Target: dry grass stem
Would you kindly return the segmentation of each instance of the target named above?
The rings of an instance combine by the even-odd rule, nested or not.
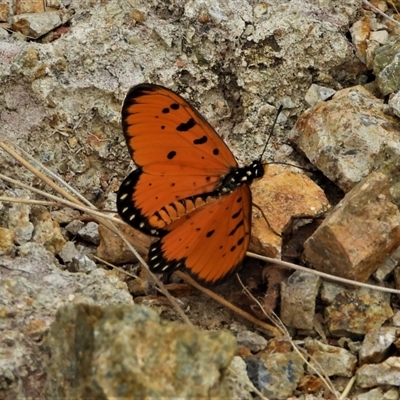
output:
[[[329,377],[321,373],[322,369],[323,368],[319,367],[320,371],[312,365],[303,354],[305,351],[297,346],[292,339],[288,331],[283,323],[273,310],[271,310],[268,313],[261,304],[251,293],[244,285],[239,276],[237,274],[237,279],[238,279],[243,289],[244,293],[252,299],[258,306],[265,316],[272,320],[281,333],[281,335],[285,336],[291,344],[293,348],[296,352],[301,358],[315,373],[321,380],[327,389],[339,400],[340,398]],[[313,360],[316,365],[319,365],[317,361],[312,358],[308,353],[306,356]]]

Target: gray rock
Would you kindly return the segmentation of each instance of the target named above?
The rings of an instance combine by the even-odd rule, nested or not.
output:
[[[0,257],[0,311],[1,315],[0,366],[0,398],[8,400],[20,399],[28,397],[36,399],[44,398],[45,369],[48,357],[43,348],[43,341],[59,307],[64,304],[72,304],[76,302],[95,303],[99,305],[112,304],[132,304],[133,300],[127,290],[126,285],[114,276],[101,269],[96,270],[89,274],[75,273],[59,270],[55,256],[36,243],[28,243],[20,247],[19,257],[13,258],[5,256]]]
[[[400,385],[400,357],[391,357],[381,363],[377,364],[365,364],[359,368],[356,374],[356,385],[362,388],[372,388],[378,386],[382,386],[389,385],[399,387]]]
[[[83,239],[87,241],[96,245],[100,245],[100,238],[98,228],[99,227],[97,223],[93,222],[88,222],[90,223],[86,224],[83,228],[78,231],[79,236]]]
[[[59,11],[49,11],[45,12],[31,13],[17,15],[13,16],[12,21],[12,28],[15,30],[20,32],[26,36],[32,38],[38,38],[43,35],[52,30],[63,23],[61,15]]]
[[[290,134],[290,139],[296,144],[312,163],[343,190],[347,192],[358,183],[372,171],[381,171],[397,181],[398,169],[395,162],[400,156],[400,143],[399,139],[400,123],[398,119],[384,113],[384,102],[374,96],[361,86],[339,90],[329,102],[320,103],[308,110],[300,116]]]
[[[48,344],[51,355],[47,370],[48,378],[47,397],[52,398],[121,398],[197,398],[229,398],[230,393],[223,377],[233,358],[236,348],[236,341],[229,332],[207,332],[185,325],[160,321],[158,314],[153,310],[143,306],[112,306],[104,308],[80,304],[76,306],[61,308],[58,313],[49,333]]]
[[[400,89],[400,82],[399,78],[400,74],[400,39],[392,40],[376,50],[373,65],[374,72],[377,78],[377,81],[379,88],[383,95],[385,95],[396,92]]]
[[[9,211],[8,216],[8,228],[15,232],[15,242],[20,245],[26,243],[31,240],[34,228],[32,223],[29,218],[31,210],[30,206],[23,204],[13,203]]]
[[[314,325],[315,304],[321,282],[321,278],[313,274],[303,272],[299,271],[295,271],[287,280],[287,282],[283,282],[281,290],[281,318],[285,325],[298,329],[313,329]]]
[[[293,393],[304,374],[303,365],[304,362],[297,353],[293,352],[287,353],[274,353],[260,357],[256,356],[245,359],[246,364],[249,377],[255,386],[260,390],[262,394],[269,398],[280,399],[286,399],[293,395]]]
[[[360,364],[364,364],[379,363],[383,361],[389,355],[391,351],[391,347],[394,342],[399,339],[400,335],[400,329],[393,327],[382,327],[370,330],[366,335],[364,339],[360,350],[359,357]]]
[[[384,322],[394,315],[389,303],[378,299],[374,296],[357,292],[345,292],[336,296],[332,304],[325,309],[325,316],[327,328],[332,336],[337,337],[348,337],[357,340],[361,338],[372,329],[378,328],[382,326]]]
[[[305,341],[305,347],[312,358],[309,359],[310,366],[307,366],[309,374],[315,374],[315,369],[322,374],[325,374],[330,377],[333,376],[352,377],[355,371],[357,364],[357,357],[349,352],[348,350],[335,346],[331,346],[312,339],[310,339]]]
[[[266,348],[266,347],[268,343],[266,339],[258,334],[254,332],[246,330],[241,332],[237,335],[237,342],[239,346],[244,346],[248,348],[251,352],[256,353]]]

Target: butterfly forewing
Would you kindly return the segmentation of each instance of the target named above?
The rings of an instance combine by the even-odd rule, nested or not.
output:
[[[165,223],[153,223],[155,215],[165,206],[175,207],[176,202],[191,197],[213,192],[221,182],[221,178],[237,165],[233,155],[220,137],[213,129],[185,100],[168,89],[156,85],[142,84],[131,89],[127,95],[122,110],[122,125],[127,144],[133,159],[140,169],[131,173],[122,184],[117,197],[117,207],[122,218],[133,226],[147,233],[156,234]],[[179,216],[184,215],[178,211]]]
[[[233,272],[243,259],[247,250],[250,238],[251,222],[251,193],[247,185],[240,187],[228,196],[224,196],[178,221],[170,232],[159,241],[151,246],[149,254],[149,265],[154,272],[165,272],[176,268],[183,267],[199,280],[211,284],[217,283]]]
[[[196,170],[195,175],[220,174],[226,174],[231,167],[236,168],[237,164],[232,154],[221,138],[201,115],[184,99],[168,89],[155,85],[143,84],[134,87],[129,91],[125,99],[122,110],[122,123],[126,140],[134,161],[138,166],[142,166],[145,172],[162,176],[164,165],[168,171],[173,166],[184,175],[187,167]]]

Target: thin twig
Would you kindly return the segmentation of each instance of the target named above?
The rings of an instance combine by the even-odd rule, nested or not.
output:
[[[66,182],[60,177],[52,171],[46,167],[32,156],[20,147],[13,143],[14,146],[22,153],[33,162],[39,165],[39,167],[49,175],[53,179],[57,182],[66,187],[75,197],[79,199],[90,207],[95,208],[90,202],[74,188]],[[33,173],[35,172],[30,169],[33,164],[26,163],[26,161],[22,158],[23,165]],[[39,177],[41,180],[43,175],[47,179],[43,181],[52,186],[53,182],[49,180],[45,175],[41,174]]]
[[[121,238],[129,249],[148,272],[151,277],[152,278],[183,320],[183,321],[189,325],[193,325],[173,296],[168,291],[158,277],[151,272],[148,265],[126,238],[115,225],[102,215],[98,215],[99,212],[88,207],[86,212],[96,220]],[[0,142],[0,147],[2,148],[13,157],[19,161],[25,166],[35,175],[42,179],[42,175],[45,182],[49,184],[53,189],[64,196],[74,204],[83,207],[81,202],[46,177],[35,168],[23,159],[3,142]],[[45,196],[56,199],[56,201],[61,201],[57,197],[44,193]],[[35,189],[21,183],[19,183],[20,186],[25,187],[30,190]],[[10,177],[6,179],[10,181]],[[2,174],[1,177],[5,177]],[[37,189],[33,190],[37,192]],[[93,207],[95,206],[91,205],[89,206]]]
[[[267,313],[263,306],[261,304],[251,293],[244,285],[239,276],[237,274],[237,278],[242,286],[244,292],[256,303],[264,314],[274,322],[276,326],[284,336],[288,339],[291,344],[293,348],[303,361],[307,364],[310,369],[312,369],[321,380],[324,384],[335,397],[339,399],[337,392],[333,385],[328,377],[323,376],[319,370],[315,367],[306,359],[302,353],[303,350],[298,347],[293,341],[287,329],[279,317],[275,313],[272,309]],[[323,370],[319,364],[312,356],[308,355],[316,365],[318,365],[322,372]]]
[[[400,23],[391,17],[387,15],[372,4],[368,1],[367,0],[363,0],[363,3],[369,7],[375,12],[379,14],[392,22],[398,26],[400,26]]]
[[[231,303],[214,292],[202,286],[195,281],[189,276],[181,271],[177,271],[176,274],[186,282],[196,288],[235,313],[253,323],[261,328],[267,332],[268,336],[274,337],[281,336],[280,332],[277,328],[258,319],[252,315],[241,309],[235,306]]]
[[[330,280],[335,281],[349,285],[357,286],[375,290],[395,294],[400,294],[400,290],[393,289],[369,284],[351,280],[344,278],[336,276],[331,275],[320,271],[314,270],[295,264],[276,259],[272,259],[268,257],[262,256],[255,253],[247,252],[248,257],[249,256],[266,262],[270,262],[284,268],[288,268],[297,270],[313,274]]]

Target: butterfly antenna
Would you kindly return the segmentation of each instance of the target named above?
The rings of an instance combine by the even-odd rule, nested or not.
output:
[[[277,122],[279,116],[283,108],[283,105],[280,105],[277,111],[272,127],[271,126],[271,131],[267,139],[267,141],[261,154],[259,160],[261,161],[264,154],[266,150],[271,138],[273,134],[274,128]]]

